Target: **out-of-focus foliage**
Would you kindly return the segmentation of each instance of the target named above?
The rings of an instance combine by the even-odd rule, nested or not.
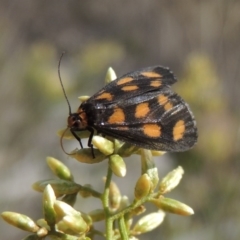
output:
[[[240,1],[188,1],[184,0],[174,1],[120,1],[104,0],[100,2],[90,1],[13,1],[1,0],[0,7],[0,123],[1,129],[0,150],[0,212],[9,211],[23,212],[37,220],[41,214],[38,195],[33,196],[30,187],[31,183],[48,175],[42,160],[47,155],[53,155],[67,161],[75,175],[96,187],[102,187],[98,180],[105,172],[105,163],[99,163],[98,167],[82,165],[79,170],[72,161],[62,153],[56,131],[65,127],[68,110],[59,82],[57,72],[58,61],[62,52],[66,51],[61,66],[62,79],[73,110],[79,106],[78,95],[91,95],[102,87],[106,70],[110,66],[114,67],[118,75],[147,66],[159,64],[170,67],[180,79],[174,88],[189,104],[195,115],[199,131],[199,142],[194,149],[186,153],[167,155],[158,162],[159,171],[166,172],[179,160],[184,167],[186,174],[181,186],[174,193],[180,199],[187,196],[188,202],[195,210],[195,215],[187,220],[180,220],[172,217],[163,223],[162,227],[144,236],[144,239],[193,239],[234,239],[239,239],[240,210],[238,206],[240,197],[239,189],[240,153],[239,115],[240,95],[240,64],[239,60],[240,44],[239,19]],[[20,239],[19,233],[0,221],[0,239]],[[131,177],[136,180],[139,169],[138,161],[131,159],[125,163],[132,168]],[[128,192],[127,187],[130,183],[122,182]],[[67,142],[66,149],[70,149]]]

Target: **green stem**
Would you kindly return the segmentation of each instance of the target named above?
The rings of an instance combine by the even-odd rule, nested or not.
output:
[[[127,230],[125,222],[124,216],[121,216],[119,220],[118,220],[120,235],[122,240],[127,240],[129,239],[128,236]]]
[[[108,167],[108,170],[106,179],[104,192],[102,196],[102,201],[105,212],[106,220],[106,238],[107,240],[111,240],[113,236],[113,220],[110,216],[109,203],[109,189],[111,181],[112,175],[112,171],[110,167]]]

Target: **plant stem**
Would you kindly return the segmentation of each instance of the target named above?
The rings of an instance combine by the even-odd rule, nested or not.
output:
[[[111,240],[113,236],[113,220],[110,216],[109,203],[109,189],[111,181],[112,175],[112,171],[110,167],[108,167],[108,170],[106,179],[104,192],[102,196],[102,201],[105,212],[106,220],[106,238],[107,240]]]

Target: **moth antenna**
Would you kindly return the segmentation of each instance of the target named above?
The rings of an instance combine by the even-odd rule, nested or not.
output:
[[[65,99],[66,99],[69,109],[69,115],[71,115],[71,108],[70,103],[68,99],[63,85],[61,77],[60,68],[62,59],[65,53],[64,51],[61,55],[60,60],[59,58],[58,69],[58,74],[60,83],[64,94]]]
[[[74,153],[67,153],[64,148],[63,145],[63,138],[66,132],[69,128],[66,128],[62,134],[60,140],[60,144],[62,149],[65,154],[70,155],[74,155]]]

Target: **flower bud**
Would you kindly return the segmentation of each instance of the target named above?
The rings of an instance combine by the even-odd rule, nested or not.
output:
[[[72,216],[77,217],[75,218],[81,217],[81,213],[77,211],[69,205],[66,203],[62,201],[56,200],[54,203],[54,208],[56,215],[57,221],[61,220],[64,216]]]
[[[121,200],[121,194],[119,189],[117,185],[112,181],[111,181],[109,189],[109,198],[110,208],[113,210],[117,210],[119,208]]]
[[[45,228],[40,228],[37,232],[37,236],[43,238],[48,234],[48,230]]]
[[[115,182],[111,181],[109,188],[109,205],[112,210],[117,210],[119,208],[121,201],[121,194],[119,189]],[[106,179],[104,176],[103,180],[106,181]]]
[[[79,96],[78,99],[82,102],[84,102],[90,98],[89,96]]]
[[[119,177],[124,177],[126,174],[126,165],[122,157],[117,154],[114,154],[110,156],[110,162],[109,160],[110,167],[114,174]]]
[[[154,168],[151,168],[146,170],[146,174],[148,175],[151,180],[152,184],[152,190],[154,190],[158,184],[159,180],[158,174],[158,170],[155,166]]]
[[[105,79],[105,83],[109,83],[117,78],[116,74],[112,67],[109,67],[106,74]]]
[[[168,198],[161,197],[158,199],[151,199],[152,204],[153,203],[159,208],[167,212],[168,212],[180,215],[187,216],[194,214],[194,213],[193,209],[188,206],[187,205],[180,202],[176,200]]]
[[[1,215],[4,220],[10,224],[25,231],[33,232],[34,233],[38,231],[39,229],[39,228],[36,224],[32,219],[25,215],[13,212],[3,212]]]
[[[50,168],[55,175],[61,179],[66,180],[72,181],[73,180],[73,176],[72,176],[71,172],[68,167],[66,167],[63,163],[56,159],[52,157],[47,157],[47,163]]]
[[[113,142],[103,137],[99,136],[94,136],[92,139],[92,143],[99,151],[105,155],[109,155],[113,153],[114,149],[114,145]]]
[[[151,231],[156,228],[163,222],[165,215],[166,214],[162,211],[158,211],[158,212],[151,213],[143,217],[137,222],[135,226],[134,225],[132,232],[133,230],[134,235],[139,235],[143,233],[145,233]]]
[[[107,156],[99,151],[98,149],[93,149],[95,158],[93,158],[92,151],[92,149],[90,148],[84,148],[79,150],[77,149],[71,152],[69,156],[76,159],[78,161],[83,163],[92,164],[101,162],[107,158]]]
[[[80,190],[81,186],[71,181],[64,180],[60,179],[51,179],[47,180],[42,180],[37,182],[32,185],[33,189],[37,191],[43,192],[45,188],[48,184],[50,184],[54,191],[57,197],[62,195],[69,194],[77,193]]]
[[[56,215],[53,206],[56,199],[54,192],[51,186],[51,185],[48,184],[45,189],[43,193],[43,207],[44,217],[49,225],[51,226],[51,225],[55,224],[55,219]]]
[[[181,179],[184,172],[183,168],[180,166],[175,169],[167,174],[162,180],[160,184],[159,189],[162,195],[163,194],[164,194],[171,191],[173,189],[178,185]]]
[[[135,186],[135,190],[134,195],[135,193],[135,199],[139,200],[148,195],[149,194],[152,187],[152,185],[150,177],[146,173],[142,175],[138,180]]]
[[[89,229],[88,225],[85,222],[82,217],[66,216],[64,216],[62,220],[59,221],[56,225],[57,229],[60,231],[65,233],[66,234],[76,235],[87,232]]]

